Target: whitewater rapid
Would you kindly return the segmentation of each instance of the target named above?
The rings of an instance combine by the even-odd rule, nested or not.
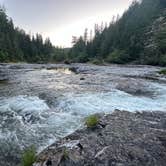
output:
[[[0,82],[0,159],[3,160],[10,157],[12,162],[18,162],[20,157],[21,150],[28,146],[35,145],[39,151],[56,141],[58,139],[67,135],[84,126],[84,118],[95,113],[110,113],[116,109],[131,111],[166,111],[166,86],[164,81],[145,79],[142,77],[149,73],[150,75],[157,72],[160,68],[144,66],[135,66],[131,67],[117,66],[104,66],[100,67],[91,65],[78,65],[74,66],[78,71],[78,73],[73,72],[73,70],[69,70],[67,66],[52,66],[30,65],[19,65],[15,67],[7,65],[0,68],[2,73],[3,71],[8,77],[8,82]],[[132,74],[131,70],[135,70]]]

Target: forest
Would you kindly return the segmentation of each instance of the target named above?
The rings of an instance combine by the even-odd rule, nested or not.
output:
[[[4,8],[0,6],[0,62],[19,62],[38,63],[42,63],[59,61],[63,60],[60,58],[64,57],[64,49],[56,47],[53,46],[49,38],[46,38],[44,42],[42,35],[38,34],[34,35],[27,34],[24,30],[17,28],[19,27],[14,27],[13,21],[7,16]]]
[[[70,52],[70,58],[80,62],[92,61],[96,63],[106,62],[113,63],[123,64],[128,63],[145,64],[158,65],[166,65],[166,12],[165,8],[166,6],[166,2],[163,0],[143,0],[142,2],[138,1],[133,1],[133,2],[127,11],[125,11],[123,15],[120,19],[119,16],[113,18],[109,26],[105,26],[103,29],[103,24],[95,26],[95,36],[93,40],[87,40],[86,31],[83,37],[80,37],[74,45]]]
[[[74,37],[72,43],[73,43],[73,47],[69,49],[59,48],[52,45],[48,37],[44,42],[41,34],[32,35],[26,34],[24,30],[14,27],[12,19],[8,18],[4,9],[1,6],[0,13],[0,62],[16,62],[43,63],[52,62],[50,63],[63,62],[76,62],[83,63],[90,62],[98,64],[103,63],[108,63],[127,64],[125,63],[142,64],[157,65],[166,66],[166,4],[165,0],[143,0],[141,1],[134,1],[121,17],[117,16],[110,20],[110,24],[106,26],[103,22],[101,25],[95,24],[94,31],[95,35],[92,37],[91,30],[86,29],[83,35],[79,37]]]

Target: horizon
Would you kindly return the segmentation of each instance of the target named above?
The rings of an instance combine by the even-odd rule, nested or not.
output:
[[[115,0],[103,0],[102,2],[99,0],[93,0],[90,2],[86,0],[84,2],[73,0],[49,0],[45,3],[44,0],[37,0],[34,2],[31,0],[24,2],[20,0],[15,0],[11,1],[7,0],[0,0],[0,4],[5,6],[6,10],[8,16],[12,18],[15,26],[25,30],[25,32],[31,34],[40,33],[44,38],[49,37],[53,45],[61,47],[71,47],[72,36],[79,36],[83,35],[85,28],[88,28],[89,30],[94,29],[94,24],[100,24],[103,22],[111,23],[110,22],[113,16],[120,15],[120,17],[129,6],[133,0]]]

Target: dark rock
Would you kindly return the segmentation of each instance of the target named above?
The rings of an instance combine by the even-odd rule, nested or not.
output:
[[[82,77],[81,79],[80,77],[80,80],[84,80],[86,79]]]
[[[65,59],[64,64],[70,65],[72,63],[68,60],[66,60]]]
[[[74,73],[76,74],[80,73],[78,71],[78,68],[76,67],[70,67],[69,70]]]
[[[51,93],[47,93],[41,92],[43,93],[39,93],[39,98],[43,100],[45,100],[45,102],[46,102],[48,106],[53,107],[51,106],[55,106],[56,102],[55,103],[56,99],[55,94],[53,94],[50,92]]]
[[[55,166],[121,166],[164,166],[166,162],[166,127],[163,123],[163,121],[166,121],[166,113],[160,112],[141,112],[132,113],[124,111],[120,111],[116,110],[114,113],[106,115],[100,115],[100,124],[103,124],[103,127],[98,128],[94,130],[85,129],[79,130],[55,143],[43,151],[38,157],[38,161],[34,166],[41,166],[45,162],[45,158],[52,158],[52,165]],[[65,156],[64,153],[64,148],[65,150]]]
[[[46,163],[46,166],[52,166],[52,162],[50,158],[49,158]]]
[[[4,84],[8,83],[8,79],[6,78],[2,78],[4,79],[0,78],[0,84]]]

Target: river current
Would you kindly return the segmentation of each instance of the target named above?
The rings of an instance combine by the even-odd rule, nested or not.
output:
[[[110,113],[116,109],[131,111],[166,111],[166,78],[156,73],[161,69],[160,67],[144,66],[134,66],[130,65],[126,66],[115,65],[103,66],[99,66],[87,64],[79,64],[65,65],[61,64],[57,65],[49,64],[0,64],[0,165],[5,164],[10,166],[14,166],[18,164],[20,159],[21,150],[34,144],[39,152],[40,151],[57,140],[69,134],[82,127],[84,123],[84,118],[91,114],[104,112],[106,113]]]

